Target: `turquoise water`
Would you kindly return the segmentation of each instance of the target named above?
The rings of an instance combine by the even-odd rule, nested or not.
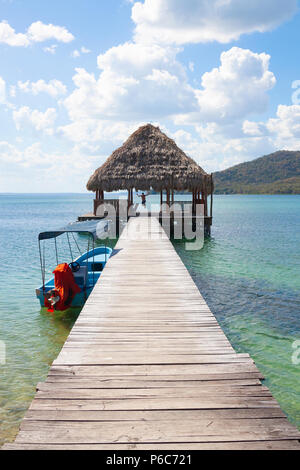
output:
[[[216,196],[212,238],[206,241],[202,251],[185,251],[183,243],[175,241],[174,245],[213,312],[233,345],[238,352],[248,352],[266,378],[265,383],[270,389],[291,421],[300,427],[300,364],[292,364],[293,342],[300,339],[300,196]]]
[[[300,339],[300,196],[216,196],[214,207],[214,222],[212,238],[206,241],[202,251],[185,251],[183,243],[174,241],[174,245],[233,345],[239,352],[249,352],[267,379],[266,383],[292,421],[300,427],[300,390],[299,379],[300,365],[292,364],[293,342]],[[79,312],[73,312],[56,317],[40,311],[34,290],[41,282],[40,268],[37,245],[37,233],[52,226],[59,226],[76,219],[78,215],[91,211],[92,195],[70,195],[0,195],[0,312],[0,340],[6,343],[6,365],[0,365],[0,441],[13,440],[21,420],[34,395],[36,383],[45,379],[49,366],[60,350]],[[54,265],[53,247],[50,241],[45,258]],[[66,262],[70,256],[61,242],[59,252]],[[77,239],[82,249],[87,249],[87,238],[82,236]],[[153,195],[150,200],[157,201]]]

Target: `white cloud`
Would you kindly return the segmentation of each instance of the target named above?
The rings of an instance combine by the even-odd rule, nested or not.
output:
[[[245,135],[252,136],[261,136],[263,133],[260,124],[257,122],[253,122],[246,120],[243,124],[243,131]]]
[[[11,85],[9,89],[9,95],[13,98],[17,97],[16,96],[16,87],[15,85]]]
[[[71,55],[73,58],[77,58],[80,57],[80,52],[78,50],[74,50],[71,54]]]
[[[196,127],[196,133],[187,131],[181,129],[171,134],[178,144],[187,154],[191,156],[208,172],[219,171],[237,164],[260,156],[274,151],[275,147],[273,141],[263,136],[244,136],[241,122],[231,125],[226,126],[215,123],[210,123],[206,125]]]
[[[263,130],[259,136],[256,131],[259,126],[247,121],[243,124],[248,116],[266,111],[268,103],[268,92],[276,83],[273,73],[269,71],[269,56],[238,48],[234,48],[222,53],[220,66],[203,75],[201,89],[193,88],[188,82],[186,71],[177,59],[178,48],[132,43],[127,43],[113,48],[98,57],[99,78],[83,69],[77,69],[73,79],[76,89],[64,100],[71,122],[59,129],[67,138],[81,145],[90,142],[99,143],[101,150],[112,149],[108,144],[113,142],[114,146],[122,142],[138,125],[155,120],[162,126],[166,119],[176,124],[188,126],[186,131],[175,135],[183,145],[184,150],[209,169],[213,170],[222,168],[260,155],[260,151],[273,150],[273,146]]]
[[[111,153],[114,145],[121,143],[128,138],[129,135],[137,129],[141,125],[145,122],[129,122],[102,120],[90,118],[82,118],[84,119],[79,119],[67,125],[59,127],[57,130],[70,140],[85,148],[99,142],[102,153],[103,152]]]
[[[57,45],[54,44],[48,47],[44,47],[43,49],[44,51],[49,53],[53,55],[56,53]]]
[[[276,117],[268,119],[266,122],[246,121],[243,124],[243,132],[246,137],[252,136],[255,139],[261,139],[273,146],[273,150],[285,149],[286,150],[300,150],[300,105],[279,105],[276,113]]]
[[[82,54],[87,54],[92,53],[90,52],[92,51],[87,48],[83,46],[82,45],[81,49],[80,49]]]
[[[4,43],[10,46],[27,46],[31,43],[30,42],[26,34],[18,33],[16,33],[14,29],[5,21],[0,22],[0,43]]]
[[[275,76],[269,69],[270,56],[264,53],[258,54],[248,50],[235,47],[221,54],[221,66],[206,73],[202,76],[202,89],[195,90],[198,102],[198,108],[197,112],[186,114],[176,118],[177,124],[199,122],[228,122],[244,118],[250,114],[266,112],[269,100],[267,92],[273,88],[276,82]]]
[[[62,95],[66,94],[67,90],[66,86],[59,80],[53,79],[48,82],[48,83],[43,80],[39,80],[36,82],[32,82],[28,81],[24,82],[18,81],[18,87],[21,91],[35,95],[37,95],[40,93],[46,93],[55,98]]]
[[[55,108],[49,108],[44,112],[33,110],[26,106],[25,106],[13,111],[13,117],[17,130],[19,130],[25,126],[29,125],[33,127],[38,131],[42,131],[46,134],[51,135],[54,133],[53,128],[57,115]]]
[[[277,134],[277,142],[278,140],[282,143],[283,147],[287,141],[292,141],[292,146],[294,146],[296,141],[299,150],[300,147],[300,105],[293,105],[289,106],[283,105],[279,105],[277,111],[277,117],[267,121],[266,127],[271,134]]]
[[[77,58],[81,56],[81,54],[89,54],[91,51],[83,46],[80,49],[80,50],[75,49],[71,54],[71,55],[73,58]]]
[[[51,24],[45,24],[40,21],[31,24],[27,31],[27,35],[30,41],[35,42],[43,42],[51,39],[55,39],[59,42],[68,43],[74,40],[74,36],[64,27],[58,26]]]
[[[4,104],[6,101],[6,84],[3,78],[1,76],[0,79],[0,104]]]
[[[127,43],[112,48],[98,57],[98,65],[101,70],[99,78],[83,69],[77,69],[73,79],[76,88],[64,102],[72,122],[76,122],[80,120],[103,119],[130,121],[151,120],[165,118],[173,119],[176,124],[192,124],[202,122],[227,122],[243,119],[252,114],[265,112],[268,105],[268,92],[276,83],[275,77],[269,69],[270,56],[235,47],[221,54],[221,65],[202,76],[202,89],[196,89],[189,85],[184,67],[176,59],[177,49],[131,43]],[[85,128],[90,126],[90,122]]]
[[[136,2],[132,9],[132,18],[136,25],[135,34],[135,39],[142,42],[152,43],[181,44],[215,41],[226,43],[238,39],[241,35],[256,32],[263,32],[271,30],[297,12],[297,0],[253,0],[249,1],[241,0],[145,0],[144,3]]]
[[[245,134],[250,134],[249,130],[252,131],[252,135],[256,137],[262,135],[266,139],[272,141],[276,149],[295,150],[300,150],[300,105],[279,105],[277,110],[276,117],[268,119],[266,122],[250,122],[248,121],[244,123],[244,130]]]
[[[75,146],[67,150],[49,151],[48,148],[44,148],[40,142],[36,142],[31,145],[22,147],[21,145],[16,146],[4,141],[0,142],[0,182],[2,191],[11,191],[13,187],[16,191],[41,192],[74,191],[74,184],[78,191],[84,191],[87,180],[96,167],[105,161],[106,156],[95,152],[83,151],[82,147]],[[69,175],[68,179],[65,175]]]
[[[23,46],[24,47],[28,46],[33,43],[39,42],[43,42],[48,40],[53,39],[59,42],[68,43],[72,41],[75,37],[64,27],[58,26],[50,24],[45,24],[40,21],[35,22],[30,25],[26,33],[16,33],[14,29],[5,21],[0,22],[0,43],[6,44],[10,46],[19,47]],[[48,48],[48,52],[50,52],[50,49],[54,50],[52,45]]]
[[[15,146],[6,141],[0,141],[0,162],[5,163],[14,163],[22,161],[22,156],[21,152],[17,150]]]
[[[81,126],[77,122],[87,121],[81,127],[85,129],[91,129],[91,119],[130,122],[137,122],[165,117],[187,110],[192,110],[197,104],[196,96],[192,88],[188,84],[184,67],[176,59],[177,49],[129,43],[125,44],[112,48],[98,57],[98,65],[101,70],[99,78],[81,68],[77,68],[73,79],[76,89],[64,102],[73,125],[67,127],[66,133],[70,136],[70,130]]]

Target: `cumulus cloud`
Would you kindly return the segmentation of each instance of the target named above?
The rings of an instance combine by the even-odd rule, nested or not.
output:
[[[257,122],[253,122],[246,120],[243,124],[243,131],[245,135],[257,137],[263,135],[263,130],[261,125]]]
[[[91,120],[105,120],[129,122],[137,122],[171,116],[180,112],[193,110],[197,103],[194,91],[188,83],[184,67],[176,60],[177,49],[131,43],[127,43],[112,48],[98,57],[98,65],[100,72],[99,78],[82,68],[77,68],[73,80],[76,88],[66,99],[64,103],[73,124],[66,127],[65,132],[70,138],[72,129],[82,127],[82,129],[95,129]]]
[[[267,154],[275,150],[274,142],[265,136],[248,136],[243,133],[243,127],[241,122],[238,123],[225,125],[216,123],[211,123],[195,126],[196,133],[181,129],[175,132],[171,133],[176,142],[186,153],[194,158],[205,170],[213,172],[221,170],[242,162],[247,161],[262,155]]]
[[[245,121],[243,129],[245,134],[257,137],[262,136],[266,139],[268,139],[273,142],[275,148],[279,149],[294,150],[299,150],[300,146],[300,105],[279,105],[276,113],[276,117],[268,119],[266,122],[257,122]]]
[[[88,147],[91,152],[91,145],[95,147],[97,152],[99,149],[99,143],[102,152],[111,153],[115,146],[124,142],[132,132],[133,132],[141,125],[146,123],[137,121],[129,122],[115,121],[84,118],[84,119],[75,120],[69,124],[59,127],[58,132],[62,134],[71,141],[75,142],[81,148],[86,148]]]
[[[270,133],[276,133],[282,142],[291,139],[296,139],[298,143],[298,148],[300,143],[300,105],[293,105],[289,106],[283,105],[279,105],[277,111],[277,117],[268,120],[266,126]]]
[[[58,26],[51,24],[45,24],[40,21],[32,23],[29,27],[27,31],[27,35],[32,42],[42,42],[46,41],[50,39],[55,39],[59,42],[68,43],[74,40],[74,36],[64,27]]]
[[[256,32],[263,32],[271,30],[297,12],[297,0],[253,0],[249,1],[241,0],[145,0],[144,3],[135,2],[132,9],[132,18],[136,25],[135,34],[136,40],[149,43],[154,42],[172,44],[182,44],[215,41],[226,43],[238,39],[241,35]]]
[[[4,43],[10,46],[27,46],[31,43],[30,42],[26,34],[20,33],[16,33],[14,29],[5,21],[0,22],[0,43]]]
[[[178,48],[136,43],[126,43],[110,49],[98,57],[99,78],[81,68],[77,69],[73,79],[76,89],[63,101],[72,122],[58,129],[67,138],[77,143],[90,142],[100,142],[105,144],[109,141],[118,143],[126,138],[130,132],[145,121],[157,121],[161,123],[168,120],[180,126],[184,125],[197,129],[197,133],[185,148],[196,158],[200,151],[215,159],[214,152],[226,149],[227,158],[235,162],[236,154],[249,155],[247,148],[252,150],[266,148],[263,144],[264,132],[258,136],[254,125],[248,121],[243,125],[248,116],[266,111],[268,103],[268,92],[275,84],[276,80],[269,68],[270,57],[266,54],[259,54],[235,47],[221,54],[220,65],[202,76],[201,88],[193,88],[188,82],[186,71],[177,58]],[[216,165],[211,161],[210,167]]]
[[[25,33],[18,33],[5,21],[0,22],[0,42],[14,47],[24,47],[28,46],[33,43],[42,42],[53,39],[59,42],[68,43],[74,40],[74,36],[64,27],[58,26],[51,24],[45,24],[40,21],[35,22],[31,24]]]
[[[15,122],[16,128],[18,131],[25,126],[30,125],[38,131],[42,131],[46,134],[51,135],[54,133],[53,128],[57,115],[56,108],[49,108],[44,112],[33,110],[26,106],[24,106],[16,110],[13,111],[13,118]]]
[[[56,98],[67,93],[67,89],[65,85],[59,80],[53,79],[48,82],[48,83],[43,80],[39,80],[36,82],[25,81],[27,82],[18,81],[18,87],[21,91],[35,95],[37,95],[40,93],[45,93],[49,95],[54,98]]]
[[[212,122],[227,122],[244,118],[250,114],[264,112],[267,108],[269,99],[267,92],[273,88],[276,82],[275,76],[269,69],[270,56],[264,53],[258,54],[248,50],[235,47],[221,54],[221,66],[206,73],[202,76],[202,89],[195,90],[198,103],[198,111],[196,112],[177,117],[176,123],[191,123],[199,121]]]

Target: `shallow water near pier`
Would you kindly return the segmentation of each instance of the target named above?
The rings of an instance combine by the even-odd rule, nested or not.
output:
[[[293,343],[300,338],[300,196],[216,196],[215,201],[212,237],[206,240],[203,249],[199,251],[185,251],[183,242],[175,241],[174,246],[228,337],[238,352],[249,352],[266,378],[266,383],[291,421],[300,427],[300,364],[292,363]],[[41,276],[37,240],[38,233],[51,227],[61,226],[76,219],[78,215],[91,211],[92,195],[61,194],[49,195],[2,195],[0,197],[0,277],[0,339],[6,346],[6,363],[0,366],[0,442],[13,441],[20,422],[34,395],[36,384],[45,379],[50,365],[59,353],[80,310],[72,309],[62,315],[54,316],[39,308],[39,304],[35,297],[35,288],[41,284]],[[45,255],[49,265],[48,275],[55,264],[53,248],[50,241]],[[59,246],[60,262],[71,260],[66,245]],[[78,238],[79,248],[86,249],[87,240],[84,235]],[[147,202],[158,202],[157,196],[151,196]],[[76,255],[76,245],[72,246]]]

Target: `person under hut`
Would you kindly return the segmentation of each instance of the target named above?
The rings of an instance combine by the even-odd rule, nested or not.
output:
[[[149,197],[149,191],[146,195],[143,191],[141,195],[137,194],[138,197],[141,197],[142,201],[142,204],[145,205],[146,205],[146,199],[148,195]]]

